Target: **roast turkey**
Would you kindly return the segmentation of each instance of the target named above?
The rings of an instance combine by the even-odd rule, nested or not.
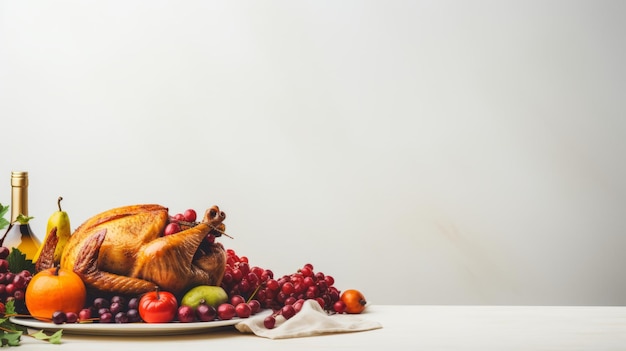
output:
[[[61,262],[53,262],[53,257],[56,235],[48,236],[36,265],[37,271],[59,264],[61,268],[73,270],[81,276],[88,289],[96,293],[127,295],[138,295],[158,288],[177,294],[181,294],[191,287],[198,285],[220,285],[226,266],[226,254],[222,244],[215,242],[211,243],[205,239],[210,234],[220,236],[224,231],[225,214],[216,205],[208,209],[200,222],[183,224],[183,230],[177,233],[165,236],[164,230],[170,220],[168,208],[155,204],[125,206],[112,209],[89,218],[74,231],[64,249]]]

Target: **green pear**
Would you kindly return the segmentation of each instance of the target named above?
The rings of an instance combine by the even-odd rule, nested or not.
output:
[[[189,306],[195,309],[202,303],[204,303],[213,307],[217,308],[219,305],[228,301],[228,295],[222,287],[218,286],[200,285],[193,288],[186,292],[181,300],[181,305]]]

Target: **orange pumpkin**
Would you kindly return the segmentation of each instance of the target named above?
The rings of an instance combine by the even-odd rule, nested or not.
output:
[[[54,312],[58,311],[78,313],[84,307],[86,300],[86,288],[80,276],[70,270],[63,269],[58,267],[54,267],[39,272],[34,275],[28,285],[25,292],[25,303],[30,315],[37,319],[44,321],[50,321]]]
[[[340,299],[346,306],[345,311],[350,314],[356,314],[360,313],[365,309],[367,302],[364,296],[360,291],[354,289],[345,290],[341,295]]]

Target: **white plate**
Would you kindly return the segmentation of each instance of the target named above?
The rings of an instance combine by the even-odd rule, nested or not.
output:
[[[242,318],[234,318],[230,320],[217,320],[209,322],[204,322],[182,323],[177,322],[163,323],[126,323],[122,324],[110,323],[80,323],[58,324],[44,322],[30,318],[23,318],[11,317],[10,321],[16,324],[35,329],[41,329],[51,331],[56,331],[63,328],[63,333],[71,334],[120,336],[129,335],[176,335],[197,333],[220,327],[231,326],[241,322]],[[267,313],[271,313],[271,309],[259,313],[251,318]]]

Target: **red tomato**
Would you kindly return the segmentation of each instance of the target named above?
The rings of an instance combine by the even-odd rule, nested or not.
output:
[[[144,294],[140,299],[138,309],[141,318],[148,323],[166,323],[171,321],[175,318],[178,308],[178,303],[176,298],[172,293],[165,291],[159,291],[157,288],[155,291]]]

